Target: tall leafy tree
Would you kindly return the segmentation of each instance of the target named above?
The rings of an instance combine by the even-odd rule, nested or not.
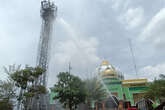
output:
[[[4,100],[0,100],[0,110],[13,110],[13,104],[11,103],[12,102],[7,99],[2,99]]]
[[[159,76],[161,80],[165,80],[165,75],[164,74],[160,74]]]
[[[14,64],[12,65],[7,66],[9,67],[4,67],[4,72],[9,75],[12,74],[17,71],[21,69],[21,65],[18,65]]]
[[[155,100],[155,99],[159,99],[161,101],[162,98],[165,98],[165,75],[161,74],[160,77],[160,79],[155,79],[154,81],[149,84],[149,88],[147,92],[145,94],[145,98],[149,98]]]
[[[55,95],[54,99],[58,99],[64,106],[65,108],[69,108],[71,110],[75,110],[77,108],[78,104],[85,102],[86,95],[85,86],[84,82],[78,77],[70,74],[71,73],[66,72],[62,72],[60,73],[59,73],[57,77],[58,77],[58,81],[57,84],[55,84],[53,89],[51,90],[56,93],[56,97]]]
[[[12,81],[10,80],[2,81],[1,79],[0,84],[0,110],[12,110],[14,105],[14,103],[13,103],[16,96],[16,89]]]
[[[30,109],[30,106],[28,105],[32,105],[32,98],[34,97],[38,97],[42,94],[46,94],[46,89],[45,87],[40,85],[36,85],[35,82],[35,81],[46,71],[41,68],[37,67],[33,68],[35,67],[29,67],[27,66],[23,69],[18,70],[11,74],[10,73],[10,77],[13,81],[18,90],[20,90],[18,96],[17,94],[18,105],[23,104],[25,109],[26,110]],[[18,107],[17,109],[19,109],[19,106]]]
[[[13,82],[11,80],[7,80],[3,81],[1,79],[0,84],[0,99],[8,99],[9,100],[15,98],[16,94],[16,89]]]
[[[100,101],[107,97],[107,95],[108,95],[106,91],[103,87],[101,83],[98,79],[97,77],[93,77],[89,79],[86,79],[85,81],[85,85],[87,93],[87,102],[96,101]]]
[[[9,77],[8,76],[6,80],[0,80],[0,110],[12,110],[14,106],[16,103],[16,99],[17,87],[15,85],[13,80]],[[20,69],[21,65],[18,65],[18,66],[14,64],[15,65],[11,65],[7,67],[4,67],[4,71],[6,75],[11,76],[9,75]]]

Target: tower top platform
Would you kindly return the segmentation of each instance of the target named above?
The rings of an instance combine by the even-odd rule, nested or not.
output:
[[[46,1],[48,0],[44,0],[42,1],[41,2],[41,17],[45,19],[50,19],[55,17],[56,16],[57,8],[57,6],[53,3],[55,2]]]
[[[41,8],[44,9],[55,9],[56,7],[54,3],[55,2],[46,1],[48,0],[45,0],[41,1]]]

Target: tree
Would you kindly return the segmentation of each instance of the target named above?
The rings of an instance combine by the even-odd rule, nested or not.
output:
[[[92,102],[90,101],[101,101],[105,98],[107,97],[107,93],[105,89],[103,87],[101,83],[97,78],[98,77],[93,77],[89,79],[86,79],[85,81],[85,85],[87,93],[87,102],[90,103]]]
[[[8,79],[9,80],[3,81],[1,79],[0,84],[0,99],[8,99],[9,100],[15,98],[16,94],[15,91],[16,93],[16,89],[13,82],[12,81]]]
[[[163,74],[161,74],[159,75],[160,79],[165,80],[165,75]]]
[[[13,110],[14,106],[16,102],[16,98],[17,88],[15,85],[13,80],[9,77],[10,75],[11,74],[20,69],[21,65],[18,65],[18,66],[14,64],[15,65],[11,65],[7,68],[8,67],[4,67],[4,71],[8,76],[6,80],[0,80],[0,110]]]
[[[12,110],[13,108],[13,103],[14,105],[13,101],[16,96],[16,89],[12,81],[10,80],[2,81],[1,79],[0,84],[0,110]]]
[[[54,99],[58,99],[64,106],[66,108],[70,108],[68,109],[72,110],[76,109],[78,104],[86,102],[85,101],[86,95],[85,86],[84,82],[78,77],[70,74],[71,73],[66,72],[62,72],[60,73],[59,73],[57,77],[58,77],[58,81],[57,84],[54,85],[54,88],[52,88],[52,91],[56,93],[57,94],[54,98]]]
[[[37,67],[33,68],[35,67],[30,67],[26,66],[25,69],[21,69],[14,72],[15,73],[10,74],[10,78],[13,80],[14,84],[17,88],[19,91],[20,89],[18,96],[17,94],[18,105],[19,105],[23,104],[25,109],[26,110],[30,109],[31,108],[27,105],[32,105],[32,98],[37,97],[38,99],[41,94],[46,94],[46,89],[45,87],[40,85],[36,85],[35,82],[35,81],[46,71],[41,68]],[[19,109],[19,106],[18,107],[17,109]]]
[[[0,99],[0,110],[13,110],[13,104],[7,99]]]
[[[8,67],[4,67],[4,72],[9,75],[12,74],[17,71],[21,69],[21,65],[17,65],[13,64],[14,65],[9,65]]]
[[[152,100],[156,99],[160,99],[159,100],[161,103],[161,98],[165,98],[165,75],[161,74],[160,77],[160,79],[156,79],[152,82],[149,84],[149,88],[147,92],[146,92],[144,97],[147,98],[154,99]]]

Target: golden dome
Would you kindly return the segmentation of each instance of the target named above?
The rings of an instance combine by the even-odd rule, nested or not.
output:
[[[101,73],[101,76],[104,78],[118,78],[118,75],[116,71],[114,70],[116,69],[112,69],[108,68],[106,70]]]
[[[110,74],[114,73],[114,70],[107,68],[109,69],[107,69],[102,73],[106,74]]]
[[[102,75],[115,74],[116,74],[116,71],[113,69],[107,68],[106,70],[102,72]]]
[[[108,61],[104,60],[101,64],[101,66],[106,65],[110,65]]]
[[[104,60],[101,64],[100,66],[101,68],[100,74],[99,72],[100,76],[102,76],[104,78],[118,78],[118,75],[115,68],[106,60]]]
[[[118,78],[118,75],[116,74],[111,74],[113,75],[106,76],[102,76],[102,77],[107,79],[112,78]]]

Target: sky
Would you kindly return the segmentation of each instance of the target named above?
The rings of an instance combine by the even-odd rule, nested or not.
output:
[[[58,6],[57,16],[54,24],[50,55],[49,71],[48,80],[48,85],[51,86],[57,81],[56,76],[59,72],[68,71],[69,61],[72,67],[71,72],[76,75],[80,76],[82,78],[90,77],[96,73],[96,69],[104,59],[108,60],[110,63],[125,75],[125,79],[136,78],[148,78],[150,81],[160,74],[165,74],[165,30],[165,0],[99,0],[55,0],[55,4]],[[2,67],[14,64],[28,65],[35,66],[36,64],[37,52],[42,20],[40,16],[40,0],[0,0],[0,79],[4,79],[6,76]],[[136,75],[129,45],[129,38],[131,41],[132,47],[137,67],[138,75]]]

